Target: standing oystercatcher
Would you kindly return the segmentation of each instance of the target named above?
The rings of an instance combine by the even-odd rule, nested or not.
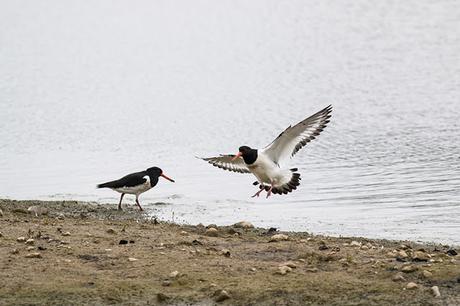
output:
[[[247,146],[241,146],[237,155],[222,155],[218,157],[201,158],[216,167],[231,171],[242,173],[251,173],[255,175],[258,181],[254,182],[254,185],[259,185],[259,191],[251,197],[258,197],[263,190],[267,191],[267,198],[272,194],[286,194],[296,189],[300,184],[300,174],[296,172],[298,168],[288,169],[281,169],[281,165],[296,154],[299,150],[312,140],[315,139],[326,126],[331,116],[332,106],[329,106],[293,126],[290,126],[279,135],[273,142],[263,149],[253,149]]]
[[[120,201],[118,205],[118,210],[122,210],[121,206],[122,200],[125,194],[136,194],[136,203],[141,211],[143,210],[138,200],[140,194],[147,191],[155,186],[158,182],[160,176],[161,176],[170,181],[175,182],[174,180],[166,176],[160,168],[156,167],[151,167],[144,171],[129,174],[117,180],[108,182],[101,184],[97,185],[97,188],[109,188],[118,192],[121,193]]]

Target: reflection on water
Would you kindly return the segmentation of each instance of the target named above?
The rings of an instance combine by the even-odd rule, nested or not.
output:
[[[95,190],[97,183],[157,164],[176,180],[176,184],[159,183],[158,187],[142,196],[141,201],[164,219],[190,223],[230,223],[246,219],[257,225],[332,234],[422,240],[460,244],[460,192],[460,102],[460,39],[460,2],[415,1],[372,3],[366,1],[342,2],[289,1],[167,2],[138,1],[136,5],[123,2],[95,1],[91,6],[81,1],[56,1],[24,5],[12,1],[0,3],[0,60],[2,67],[0,78],[0,196],[15,198],[67,198],[116,203],[118,195],[108,190]],[[224,172],[195,158],[223,153],[234,153],[241,144],[262,148],[291,123],[295,123],[330,103],[334,106],[332,122],[321,136],[296,155],[291,165],[299,168],[303,179],[299,189],[288,196],[250,199],[255,190],[252,176]],[[159,201],[168,205],[153,205]]]

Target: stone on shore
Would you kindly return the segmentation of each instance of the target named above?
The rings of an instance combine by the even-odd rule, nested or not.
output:
[[[212,227],[211,227],[207,229],[205,233],[208,236],[213,237],[217,237],[218,235],[218,230],[216,228]]]
[[[253,228],[254,228],[254,225],[251,223],[247,221],[240,221],[242,222],[235,223],[233,226],[233,227],[246,229]]]
[[[432,287],[431,288],[432,294],[433,294],[435,298],[437,298],[441,296],[441,294],[439,290],[439,287],[438,286],[434,286]]]
[[[410,290],[417,289],[418,287],[418,285],[417,284],[413,282],[409,282],[406,286],[406,288]]]
[[[271,235],[269,242],[274,242],[285,241],[289,240],[289,236],[288,236],[284,234],[276,234],[272,236]]]

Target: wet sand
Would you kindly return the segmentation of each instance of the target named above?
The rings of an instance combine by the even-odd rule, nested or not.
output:
[[[91,305],[112,304],[135,305],[314,305],[318,304],[337,305],[385,305],[389,304],[412,305],[460,305],[460,255],[456,255],[458,248],[442,245],[357,238],[340,238],[311,235],[307,233],[279,232],[274,229],[244,228],[235,226],[221,227],[210,225],[182,225],[160,222],[132,207],[120,212],[116,210],[116,205],[103,205],[73,201],[57,202],[0,200],[0,305]],[[437,286],[440,296],[435,297],[433,286]],[[27,210],[32,206],[41,207],[33,212]]]

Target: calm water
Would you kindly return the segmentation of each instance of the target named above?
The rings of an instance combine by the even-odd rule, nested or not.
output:
[[[182,222],[229,224],[243,219],[260,226],[272,226],[287,230],[305,230],[317,233],[418,240],[460,244],[460,1],[166,1],[3,1],[0,6],[0,197],[19,199],[74,199],[116,203],[119,195],[111,191],[95,189],[95,184],[155,165],[177,180],[176,185],[162,179],[157,188],[141,196],[141,202],[164,219]],[[291,123],[295,123],[329,104],[334,106],[332,122],[321,136],[298,154],[290,165],[300,168],[303,178],[301,188],[288,196],[254,199],[249,198],[256,190],[253,176],[225,172],[194,158],[222,153],[234,153],[241,144],[262,148]]]

